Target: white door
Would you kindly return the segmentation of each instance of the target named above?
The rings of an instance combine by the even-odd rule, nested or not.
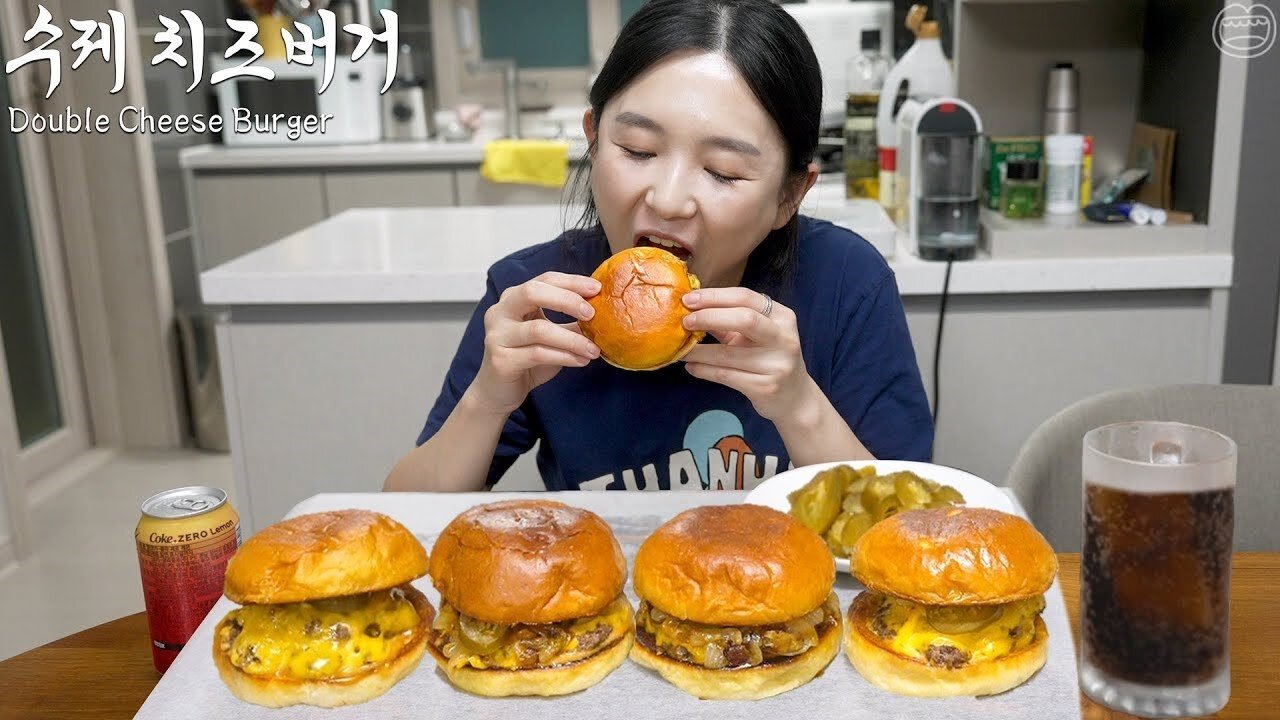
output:
[[[62,250],[53,210],[54,196],[43,134],[2,132],[0,136],[0,386],[0,479],[6,508],[0,514],[0,539],[9,536],[19,555],[25,554],[25,517],[29,484],[90,447],[80,365],[75,339]],[[0,75],[0,108],[21,107],[33,111],[41,109],[44,87],[36,88],[35,74],[29,66],[9,75]],[[30,23],[23,15],[23,3],[4,3],[0,8],[0,64],[22,52],[21,36]]]

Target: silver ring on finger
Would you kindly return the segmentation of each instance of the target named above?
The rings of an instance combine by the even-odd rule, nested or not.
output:
[[[762,316],[768,317],[770,316],[774,305],[773,299],[767,294],[761,293],[765,300],[765,305],[761,312]]]

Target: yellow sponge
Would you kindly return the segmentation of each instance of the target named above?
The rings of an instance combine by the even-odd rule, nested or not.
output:
[[[481,173],[484,178],[494,183],[521,183],[554,188],[563,187],[567,179],[569,143],[565,141],[533,139],[498,139],[486,144]]]

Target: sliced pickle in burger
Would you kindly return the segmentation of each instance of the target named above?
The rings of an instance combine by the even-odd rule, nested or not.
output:
[[[463,645],[474,654],[484,654],[492,652],[499,648],[507,633],[507,626],[487,622],[459,613],[458,616],[459,634]]]

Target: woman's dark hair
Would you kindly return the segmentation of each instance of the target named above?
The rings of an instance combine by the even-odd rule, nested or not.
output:
[[[591,88],[589,98],[597,130],[606,104],[646,70],[673,53],[696,50],[723,55],[735,66],[780,131],[786,148],[787,182],[802,182],[808,163],[813,159],[818,141],[822,97],[821,76],[817,58],[803,30],[783,8],[769,0],[649,0],[628,20]],[[776,287],[786,279],[796,251],[798,220],[794,213],[785,226],[770,232],[749,258],[744,284]],[[576,172],[572,194],[585,200],[585,209],[578,227],[594,227],[599,222],[590,185],[590,163],[583,163]]]

